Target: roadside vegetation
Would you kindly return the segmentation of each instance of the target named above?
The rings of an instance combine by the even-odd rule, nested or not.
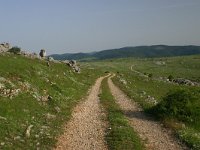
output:
[[[172,77],[177,78],[184,78],[199,82],[199,71],[200,61],[199,63],[200,55],[196,56],[172,58],[165,58],[165,65],[159,65],[156,67],[155,63],[155,59],[146,59],[143,63],[141,59],[139,64],[133,66],[140,72],[148,72],[148,74],[152,74],[152,77],[146,77],[136,73],[133,71],[129,71],[125,69],[114,79],[115,84],[116,84],[127,93],[127,95],[139,103],[144,109],[148,113],[152,115],[156,118],[161,120],[167,127],[169,127],[175,131],[178,137],[190,147],[193,149],[200,149],[200,123],[199,121],[200,117],[199,113],[200,107],[200,94],[199,96],[200,87],[198,86],[179,85],[171,82],[167,82],[162,80],[156,80],[160,77],[174,76]]]
[[[200,87],[174,83],[172,80],[179,78],[188,79],[195,82],[199,83],[200,76],[200,55],[196,55],[192,56],[177,57],[161,58],[151,58],[137,59],[133,58],[121,59],[115,59],[103,61],[99,61],[91,64],[95,66],[102,67],[103,71],[115,72],[116,76],[113,80],[115,84],[127,94],[130,98],[139,103],[147,114],[152,115],[155,119],[159,119],[165,126],[170,128],[175,131],[176,135],[192,149],[200,149],[200,122],[197,120],[200,120],[199,112],[200,102],[199,95]],[[167,112],[169,110],[174,110],[171,113]]]
[[[171,91],[165,95],[162,99],[162,101],[147,111],[162,120],[166,122],[166,124],[173,126],[173,128],[177,130],[179,134],[179,137],[188,144],[190,148],[196,149],[200,149],[200,133],[199,135],[200,127],[200,99],[199,101],[200,95],[200,88],[199,90],[195,90],[177,89],[179,90]],[[175,119],[176,124],[170,122],[174,121]]]
[[[117,76],[113,78],[113,82],[132,99],[140,104],[146,113],[160,120],[167,127],[173,129],[178,137],[192,149],[200,149],[200,94],[200,86],[194,86],[174,83],[173,80],[180,78],[187,79],[193,82],[200,83],[200,55],[178,57],[162,58],[146,58],[142,59],[132,58],[114,59],[92,62],[85,62],[81,63],[81,74],[75,73],[71,68],[64,64],[60,63],[47,62],[46,60],[32,59],[14,54],[18,54],[19,49],[14,49],[12,54],[8,54],[0,55],[0,149],[49,149],[56,145],[56,139],[62,132],[62,126],[64,122],[68,121],[71,116],[71,110],[81,99],[87,95],[87,91],[98,77],[105,73],[114,72]],[[126,119],[110,93],[105,79],[102,84],[101,102],[107,111],[108,117],[107,119],[110,126],[106,139],[110,149],[143,149],[142,144],[132,128],[128,124]]]
[[[50,62],[49,64],[44,60],[27,58],[19,55],[7,54],[0,57],[0,149],[50,149],[55,145],[57,136],[62,133],[62,124],[68,120],[69,120],[73,106],[80,100],[87,95],[87,91],[101,73],[101,71],[88,69],[84,66],[80,66],[83,68],[80,74],[74,73],[67,65],[60,63],[56,63]]]
[[[107,132],[108,132],[106,136],[106,140],[108,144],[109,149],[115,150],[128,149],[133,149],[140,150],[144,148],[144,147],[140,140],[138,135],[136,134],[134,130],[129,124],[122,111],[119,107],[118,104],[116,104],[114,99],[111,93],[107,83],[107,79],[104,79],[102,83],[101,89],[100,100],[107,113],[107,119],[109,127]]]
[[[12,48],[8,50],[8,52],[16,54],[19,54],[21,52],[21,48],[17,47],[12,47]]]

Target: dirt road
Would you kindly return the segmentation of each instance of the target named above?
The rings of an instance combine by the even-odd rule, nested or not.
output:
[[[71,120],[66,124],[64,134],[59,138],[57,143],[56,150],[100,150],[104,150],[108,149],[106,144],[105,137],[106,122],[102,119],[106,117],[100,105],[98,96],[100,87],[102,81],[106,76],[104,77],[100,77],[96,82],[89,93],[89,95],[86,100],[77,105],[74,109]],[[160,123],[155,121],[151,118],[145,115],[141,108],[137,104],[133,102],[117,87],[113,83],[110,76],[108,82],[111,92],[114,97],[116,101],[120,106],[129,121],[130,124],[138,134],[145,144],[146,149],[151,150],[178,150],[187,149],[168,131],[160,125]]]
[[[168,131],[162,127],[159,123],[155,121],[151,118],[146,116],[140,107],[135,103],[130,100],[119,88],[114,85],[111,79],[111,77],[109,77],[108,82],[111,92],[114,97],[116,101],[120,106],[123,111],[127,117],[129,121],[129,122],[134,129],[139,135],[141,139],[145,142],[146,149],[151,150],[177,150],[186,149],[185,147],[181,146],[177,139],[172,136],[169,131]]]
[[[102,80],[106,77],[100,77],[96,82],[89,93],[89,95],[85,101],[77,105],[74,109],[71,120],[66,124],[65,131],[63,135],[59,138],[56,148],[56,150],[103,150],[107,149],[106,142],[104,141],[106,125],[103,119],[105,116],[102,109],[99,104],[99,100],[98,96],[100,87]]]

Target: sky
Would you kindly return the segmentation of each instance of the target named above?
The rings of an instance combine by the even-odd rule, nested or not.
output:
[[[77,53],[75,52],[89,52],[115,48],[119,48],[129,46],[152,45],[160,44],[173,45],[200,45],[200,0],[0,0],[0,42],[8,42],[12,44],[12,46],[18,46],[27,51],[32,52],[39,52],[41,48],[46,50],[48,54]]]

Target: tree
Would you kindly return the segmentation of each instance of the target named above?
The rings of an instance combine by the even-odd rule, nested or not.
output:
[[[12,48],[8,50],[8,52],[16,54],[19,54],[21,52],[21,48],[17,47],[12,47]]]

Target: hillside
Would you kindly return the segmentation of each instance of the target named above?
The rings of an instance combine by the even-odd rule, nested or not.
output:
[[[71,54],[69,53],[63,54],[58,55],[60,54],[49,55],[55,59],[62,60],[67,60],[65,59],[72,60],[70,59],[81,60],[95,60],[119,58],[134,57],[140,58],[149,57],[163,57],[178,56],[191,55],[196,54],[200,54],[200,46],[176,46],[158,45],[155,45],[151,46],[143,46],[131,47],[127,47],[116,49],[105,50],[97,52],[87,53],[77,53]]]
[[[133,147],[140,150],[144,147],[155,147],[152,149],[166,149],[161,147],[166,147],[171,146],[167,149],[178,149],[172,147],[184,147],[179,140],[185,142],[190,148],[199,149],[200,145],[200,130],[199,113],[200,107],[199,103],[200,71],[200,55],[171,57],[153,58],[126,58],[112,59],[89,62],[82,62],[77,64],[81,69],[81,73],[76,73],[70,66],[61,61],[48,60],[44,58],[15,55],[11,53],[2,53],[0,56],[0,143],[0,149],[51,149],[55,147],[66,149],[65,146],[80,149],[92,149],[96,146],[106,147],[107,145],[116,149],[125,147]],[[165,105],[170,96],[174,96],[173,103],[169,103],[170,111],[166,113]],[[175,81],[180,78],[187,82],[180,83]],[[176,134],[176,138],[171,132],[171,128]],[[141,107],[133,105],[136,101]],[[158,116],[158,114],[168,114],[164,116]],[[165,125],[168,129],[163,133]],[[137,124],[130,123],[138,120]],[[178,88],[178,96],[175,95]],[[160,120],[162,124],[154,119]],[[166,140],[171,138],[176,140]],[[152,118],[149,118],[149,112]],[[128,107],[120,107],[125,105]],[[143,118],[142,123],[140,118]],[[111,75],[113,73],[111,82]]]
[[[71,108],[82,98],[86,95],[88,90],[98,76],[98,71],[94,72],[81,66],[82,69],[80,74],[74,72],[70,67],[63,63],[59,63],[49,62],[49,65],[46,60],[36,58],[32,59],[23,56],[6,53],[0,55],[0,128],[0,149],[34,149],[38,148],[45,149],[50,149],[56,142],[56,137],[61,131],[61,125],[70,118]]]
[[[113,59],[103,60],[95,62],[84,62],[94,68],[98,67],[102,69],[106,72],[115,72],[116,75],[113,79],[114,84],[118,86],[122,90],[126,93],[127,96],[131,99],[133,103],[136,102],[142,107],[147,114],[149,114],[155,118],[160,120],[164,126],[176,132],[175,134],[183,141],[192,149],[199,150],[200,148],[200,110],[200,67],[200,55],[194,55],[190,56],[167,57],[157,58],[127,58]],[[138,112],[136,113],[130,112],[130,115],[133,119],[138,118],[139,114]],[[176,82],[179,78],[183,81],[193,81],[199,84],[189,84],[186,82]]]

